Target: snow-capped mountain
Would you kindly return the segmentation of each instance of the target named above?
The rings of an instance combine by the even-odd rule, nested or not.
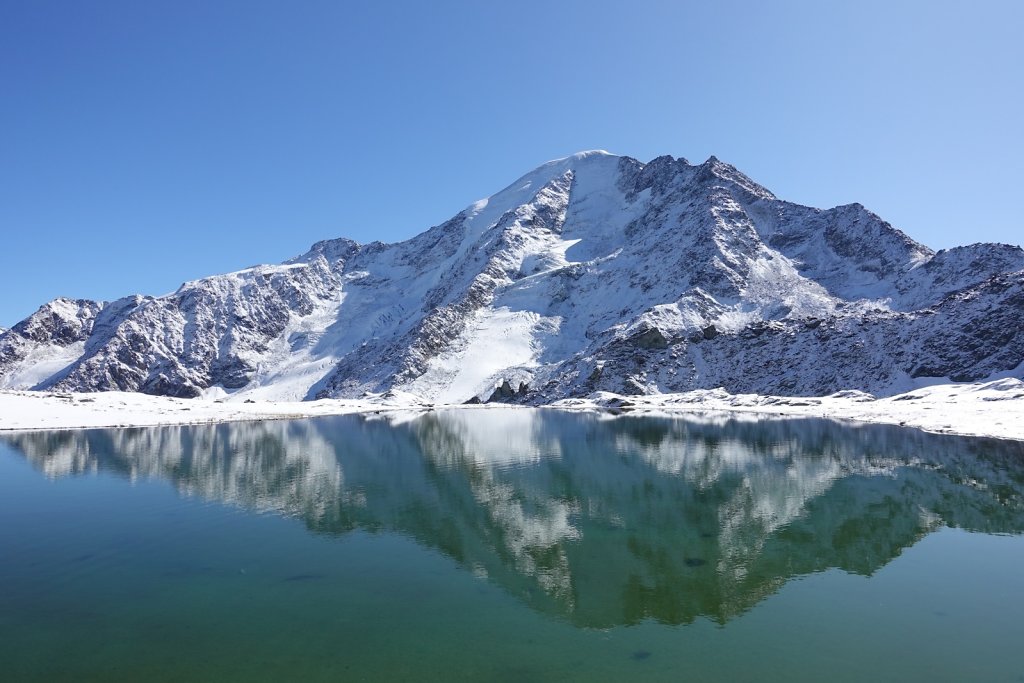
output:
[[[499,192],[406,242],[359,244],[343,238],[318,242],[309,252],[283,263],[188,282],[164,297],[133,296],[111,302],[56,299],[0,337],[0,387],[94,391],[119,389],[180,396],[221,394],[258,399],[348,397],[398,388],[443,403],[495,399],[536,403],[601,390],[636,394],[719,387],[735,392],[814,395],[852,388],[884,395],[936,379],[959,381],[1024,373],[1024,250],[1011,245],[977,244],[933,253],[858,204],[820,210],[785,202],[715,157],[696,165],[666,156],[647,163],[602,152],[586,152],[542,165]]]

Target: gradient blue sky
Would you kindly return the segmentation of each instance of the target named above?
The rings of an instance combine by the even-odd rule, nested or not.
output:
[[[858,201],[934,249],[977,241],[1022,242],[1020,211],[1024,145],[1024,3],[1020,2],[524,2],[353,2],[0,0],[0,266],[4,274],[0,324],[11,325],[55,295],[108,299],[135,292],[165,294],[187,279],[292,257],[319,239],[344,235],[360,241],[404,239],[443,220],[539,164],[578,150],[600,148],[646,160],[665,153],[699,162],[714,153],[786,199],[821,207]]]

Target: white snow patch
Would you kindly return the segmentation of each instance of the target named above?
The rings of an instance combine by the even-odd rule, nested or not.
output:
[[[145,426],[187,424],[274,419],[286,419],[365,412],[420,409],[423,405],[416,397],[399,392],[357,400],[326,400],[299,402],[226,402],[198,399],[179,399],[128,392],[68,393],[21,391],[0,391],[0,430],[72,429],[77,428]]]
[[[454,351],[443,354],[431,360],[425,373],[405,386],[408,391],[432,398],[441,403],[461,403],[474,396],[484,393],[489,394],[501,380],[502,371],[508,368],[536,365],[537,345],[534,340],[535,331],[542,318],[538,314],[526,311],[515,311],[503,308],[481,310],[453,346]]]
[[[721,389],[692,391],[687,393],[624,397],[602,392],[585,399],[566,399],[553,403],[550,408],[587,411],[626,406],[633,412],[656,415],[746,415],[766,417],[809,417],[858,422],[896,424],[934,432],[1024,440],[1024,382],[1012,377],[984,383],[936,385],[880,400],[858,391],[840,392],[828,397],[787,397],[746,394],[733,395]],[[393,391],[356,400],[324,400],[308,402],[223,402],[195,399],[178,399],[123,392],[84,394],[18,391],[0,391],[0,430],[22,430],[164,425],[293,418],[384,411],[406,414],[427,409],[458,407],[425,403],[412,393]],[[506,431],[476,445],[478,457],[493,460],[504,442],[513,443],[513,437]],[[474,420],[491,410],[512,411],[520,409],[506,406],[465,406],[466,420]],[[517,448],[511,459],[529,460],[534,446]],[[529,430],[529,424],[521,424],[518,429]]]
[[[932,432],[1024,440],[1024,382],[1014,377],[983,383],[945,384],[919,388],[903,394],[878,400],[860,391],[842,392],[824,397],[786,397],[749,394],[730,394],[723,389],[690,391],[684,393],[626,397],[601,391],[588,399],[567,399],[555,402],[552,407],[571,409],[589,409],[625,406],[630,411],[648,414],[743,413],[782,417],[816,417],[836,420],[900,425]]]
[[[256,375],[245,387],[232,395],[232,400],[249,400],[300,401],[307,397],[311,387],[321,380],[336,364],[340,356],[332,352],[340,346],[331,341],[345,332],[331,325],[338,319],[340,309],[345,299],[344,292],[337,299],[321,302],[314,312],[306,316],[293,316],[285,330],[274,343],[270,352],[261,359]]]
[[[60,346],[52,344],[33,346],[25,357],[10,373],[0,376],[0,389],[30,389],[68,367],[83,355],[85,342],[78,342],[65,346]]]

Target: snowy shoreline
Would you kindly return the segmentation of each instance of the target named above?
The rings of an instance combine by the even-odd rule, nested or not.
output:
[[[1024,382],[1017,379],[1002,379],[984,383],[935,385],[884,398],[875,398],[859,391],[846,391],[823,397],[787,397],[750,394],[730,394],[721,389],[692,391],[679,394],[636,396],[619,396],[607,394],[585,399],[568,399],[554,403],[552,407],[566,409],[608,409],[655,416],[673,416],[707,414],[753,415],[763,418],[815,418],[852,423],[891,424],[936,433],[1024,441]]]
[[[543,407],[571,411],[612,411],[646,415],[675,416],[716,413],[755,415],[766,418],[822,418],[846,422],[894,424],[931,432],[1019,440],[1024,440],[1024,382],[1017,379],[1003,379],[985,383],[934,385],[879,400],[861,392],[848,391],[824,397],[785,397],[727,393],[720,389],[671,394],[633,396],[599,393],[585,399],[564,399]],[[503,404],[473,406],[434,404],[402,391],[361,399],[302,402],[250,402],[168,398],[123,392],[79,393],[0,391],[0,431],[61,430],[199,424],[238,421],[292,419],[348,414],[447,409],[491,410],[514,407]]]

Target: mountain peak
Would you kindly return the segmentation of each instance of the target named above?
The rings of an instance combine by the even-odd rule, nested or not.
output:
[[[591,150],[583,150],[570,155],[561,160],[572,160],[574,161],[581,160],[592,157],[605,156],[621,156],[612,153],[606,150],[598,149]]]
[[[585,150],[570,155],[545,162],[523,177],[526,177],[549,169],[570,170],[583,163],[608,160],[618,160],[620,156],[604,150]]]

